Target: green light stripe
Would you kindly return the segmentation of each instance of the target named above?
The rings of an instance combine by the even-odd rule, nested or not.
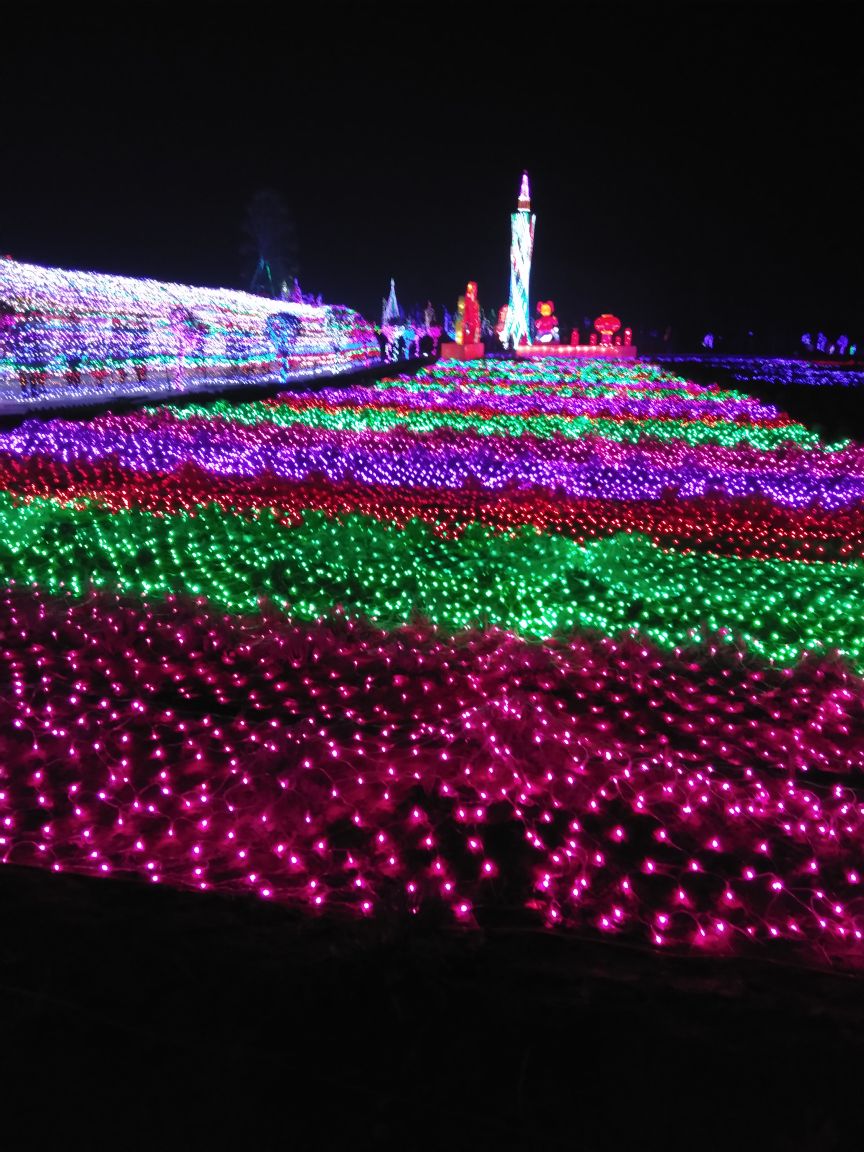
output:
[[[449,629],[492,624],[536,638],[577,629],[596,629],[612,636],[634,626],[666,648],[687,644],[694,629],[732,627],[756,653],[791,665],[804,649],[821,645],[841,649],[859,669],[864,669],[864,565],[749,560],[662,550],[640,536],[621,535],[584,545],[526,527],[506,537],[474,523],[457,539],[442,539],[417,520],[400,529],[357,514],[338,522],[312,511],[296,529],[283,526],[270,511],[236,517],[212,505],[197,514],[156,515],[139,511],[110,514],[92,502],[79,509],[42,499],[23,504],[0,492],[0,578],[84,595],[92,584],[143,595],[201,594],[232,612],[256,612],[260,595],[289,606],[293,618],[310,619],[328,615],[338,606],[388,627],[407,622],[418,612]]]
[[[499,414],[483,417],[476,414],[422,410],[401,411],[370,406],[328,409],[321,406],[293,409],[288,402],[277,405],[256,401],[241,403],[215,401],[208,405],[191,404],[180,407],[150,408],[150,412],[169,410],[179,420],[194,417],[213,419],[219,417],[243,425],[267,423],[283,426],[300,425],[316,429],[386,432],[401,426],[421,435],[444,427],[459,432],[473,430],[481,434],[517,437],[527,434],[548,440],[558,434],[572,440],[594,435],[611,441],[637,443],[644,439],[685,442],[689,445],[716,444],[728,447],[746,443],[760,450],[771,450],[791,441],[801,447],[820,448],[819,436],[796,423],[771,429],[749,424],[721,423],[713,426],[701,423],[670,420],[613,420],[602,418],[541,415],[527,417]]]
[[[739,400],[752,399],[745,391],[714,388],[693,394],[689,382],[679,377],[665,376],[642,384],[633,370],[619,370],[617,375],[597,380],[576,381],[572,377],[552,374],[544,376],[539,368],[537,378],[526,379],[524,375],[508,374],[485,364],[481,370],[466,367],[441,369],[440,365],[425,371],[423,376],[390,378],[380,382],[379,388],[399,387],[419,394],[449,391],[459,388],[502,395],[534,395],[538,393],[581,398],[628,397],[636,399],[675,398],[697,398],[704,401]],[[579,366],[584,380],[584,368]]]

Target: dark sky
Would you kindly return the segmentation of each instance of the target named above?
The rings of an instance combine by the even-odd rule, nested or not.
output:
[[[242,286],[240,225],[248,195],[266,185],[287,195],[297,224],[302,287],[375,316],[393,274],[402,303],[447,302],[452,308],[468,277],[477,279],[484,307],[507,302],[509,223],[523,166],[530,171],[537,223],[531,295],[554,300],[564,321],[613,309],[637,329],[670,324],[680,332],[747,325],[764,332],[810,328],[864,333],[863,196],[854,174],[864,159],[861,51],[850,6],[826,12],[781,4],[653,6],[636,18],[631,8],[524,6],[514,23],[497,7],[334,5],[280,7],[278,20],[269,10],[206,7],[194,19],[173,6],[112,7],[113,17],[77,14],[61,22],[40,15],[4,36],[3,176],[0,182],[0,248],[21,259],[214,285]]]

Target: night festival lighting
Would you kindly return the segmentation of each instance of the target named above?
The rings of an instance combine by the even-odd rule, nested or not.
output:
[[[864,387],[864,372],[859,368],[832,365],[826,362],[815,362],[798,359],[742,357],[700,357],[699,366],[720,372],[745,384],[759,383],[773,385],[813,387]],[[693,359],[685,356],[664,356],[659,358],[664,363],[686,362]]]
[[[501,342],[515,346],[530,339],[530,307],[529,303],[531,266],[536,218],[531,212],[530,190],[527,172],[523,172],[516,212],[511,215],[510,284],[508,305]]]
[[[39,267],[3,258],[0,262],[0,402],[12,408],[47,402],[68,403],[195,390],[218,384],[267,383],[349,371],[377,361],[380,352],[372,329],[359,315],[346,308],[279,301],[230,290],[195,288],[149,280]]]
[[[679,951],[782,956],[860,966],[864,958],[861,851],[864,755],[864,447],[827,444],[773,407],[734,391],[696,385],[651,364],[541,362],[441,363],[412,377],[245,403],[155,409],[82,421],[34,419],[0,433],[0,663],[11,690],[0,700],[0,855],[8,862],[252,896],[349,916],[418,915],[472,926],[509,907],[543,925]]]

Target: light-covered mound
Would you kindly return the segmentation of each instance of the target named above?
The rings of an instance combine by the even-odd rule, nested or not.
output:
[[[0,259],[0,407],[9,412],[24,407],[88,402],[107,398],[174,394],[245,382],[267,383],[341,373],[373,363],[380,355],[373,328],[349,308],[273,300],[233,290],[198,288],[149,280],[41,267]]]

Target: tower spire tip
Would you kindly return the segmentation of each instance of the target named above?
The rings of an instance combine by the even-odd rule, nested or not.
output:
[[[530,211],[531,203],[528,175],[527,171],[523,170],[519,195],[518,200],[518,206],[519,210]]]

